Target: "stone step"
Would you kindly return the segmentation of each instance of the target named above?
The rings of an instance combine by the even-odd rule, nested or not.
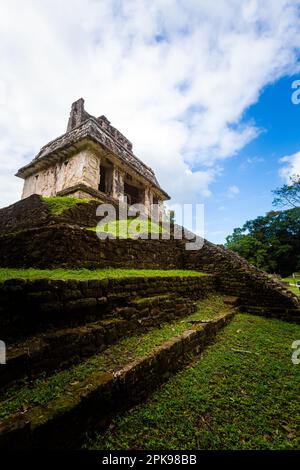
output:
[[[296,309],[281,307],[270,307],[266,306],[248,305],[240,305],[239,310],[244,313],[246,313],[263,316],[272,318],[276,318],[282,320],[294,323],[300,324],[300,308]]]
[[[238,305],[239,301],[239,297],[237,296],[224,295],[222,298],[223,298],[223,300],[226,304],[235,306]]]
[[[86,432],[96,427],[100,430],[106,428],[111,418],[121,411],[145,399],[147,395],[190,361],[192,357],[201,353],[207,344],[213,340],[217,332],[233,318],[234,312],[230,311],[208,324],[192,326],[166,341],[162,338],[144,352],[137,352],[138,341],[131,342],[134,348],[131,358],[126,347],[127,357],[119,345],[117,350],[113,347],[77,366],[75,375],[74,368],[69,370],[67,376],[54,376],[55,387],[61,387],[60,392],[53,391],[53,380],[48,379],[42,392],[45,399],[40,405],[34,401],[18,399],[14,393],[0,403],[0,413],[7,408],[10,410],[0,424],[0,448],[72,448],[80,446]],[[31,387],[31,393],[41,393],[38,382]],[[17,400],[17,410],[12,407],[12,399]],[[55,394],[48,399],[50,393]]]
[[[131,334],[139,334],[164,322],[169,322],[179,317],[193,313],[197,307],[193,301],[173,295],[155,296],[144,299],[135,299],[130,306],[116,309],[113,316],[104,320],[77,327],[46,331],[42,334],[29,338],[25,341],[8,346],[6,366],[0,369],[0,387],[4,388],[21,379],[25,378],[32,380],[42,373],[47,373],[65,368],[103,350],[120,339]]]
[[[213,277],[201,276],[202,277],[146,278],[110,279],[85,281],[61,280],[49,280],[45,279],[33,280],[11,279],[0,284],[0,322],[1,338],[7,343],[32,335],[40,333],[52,327],[58,328],[79,326],[89,322],[93,322],[111,316],[114,311],[120,307],[129,306],[130,302],[135,298],[174,294],[178,296],[193,299],[200,299],[207,295],[212,289]]]

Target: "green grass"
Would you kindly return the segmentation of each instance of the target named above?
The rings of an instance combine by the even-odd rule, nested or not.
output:
[[[289,290],[290,290],[299,297],[300,297],[300,291],[298,287],[290,286],[288,286]]]
[[[300,297],[300,289],[295,285],[295,279],[291,277],[290,277],[282,279],[282,280],[291,284],[294,284],[294,286],[287,286],[289,290],[290,290],[294,293]],[[300,281],[300,277],[299,279],[297,278],[296,280],[299,281]]]
[[[71,392],[75,385],[86,380],[89,384],[89,376],[94,373],[108,372],[112,372],[132,361],[138,358],[147,356],[156,347],[173,337],[180,334],[191,326],[189,320],[201,319],[208,305],[219,314],[228,307],[216,296],[213,296],[198,303],[199,308],[197,313],[177,320],[171,323],[165,323],[160,328],[156,328],[144,334],[129,337],[122,340],[118,343],[108,348],[103,352],[67,370],[57,372],[49,377],[43,377],[36,380],[34,386],[25,381],[22,387],[11,388],[2,395],[0,405],[0,419],[6,418],[13,413],[31,408],[35,405],[43,405],[50,401],[59,398],[65,393]]]
[[[159,234],[167,232],[164,228],[153,222],[149,220],[142,220],[137,223],[134,219],[129,219],[113,221],[108,222],[98,225],[98,227],[91,227],[87,230],[97,231],[114,235],[115,237],[128,238],[134,238],[138,235],[151,233],[155,234],[159,233]]]
[[[38,269],[30,268],[26,269],[12,268],[0,268],[0,282],[10,279],[60,279],[87,280],[128,278],[141,277],[194,277],[205,276],[207,274],[191,270],[169,270],[135,269],[125,269],[113,268],[89,270],[87,269]]]
[[[300,406],[299,401],[300,367],[291,363],[291,345],[293,341],[300,338],[300,327],[277,320],[271,320],[240,313],[218,336],[218,341],[206,349],[200,360],[194,362],[191,366],[175,376],[165,385],[153,394],[149,401],[134,408],[115,419],[106,434],[89,436],[87,448],[109,450],[116,449],[174,449],[178,450],[197,449],[299,449],[299,422]]]
[[[50,211],[52,215],[59,215],[61,214],[68,209],[72,208],[73,207],[80,203],[87,203],[91,202],[87,199],[82,199],[70,196],[61,196],[57,197],[42,197],[42,200],[48,204],[49,208]]]
[[[224,303],[223,297],[217,294],[211,294],[206,298],[202,300],[197,302],[197,311],[189,316],[189,321],[197,320],[201,320],[203,321],[208,320],[212,320],[219,316],[230,307]]]

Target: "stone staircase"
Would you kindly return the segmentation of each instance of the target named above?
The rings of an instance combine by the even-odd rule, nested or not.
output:
[[[300,323],[300,302],[298,297],[279,281],[250,264],[236,253],[223,247],[215,245],[204,239],[204,244],[201,250],[187,251],[185,266],[186,269],[197,269],[207,273],[214,273],[216,289],[221,293],[225,295],[234,295],[239,297],[239,304],[242,311],[279,319],[295,323]]]
[[[0,369],[1,392],[0,397],[0,448],[72,448],[80,446],[86,431],[93,428],[104,429],[115,414],[145,399],[147,395],[187,363],[205,347],[233,316],[237,299],[233,297],[223,297],[222,308],[218,307],[213,317],[207,317],[202,300],[191,299],[183,295],[185,288],[178,288],[179,292],[170,292],[173,281],[169,281],[169,293],[166,282],[161,282],[161,289],[155,294],[151,282],[145,284],[142,290],[131,296],[126,296],[126,288],[122,293],[115,291],[110,293],[110,308],[99,308],[96,317],[90,313],[81,319],[66,315],[59,319],[54,315],[52,325],[47,321],[43,330],[40,325],[38,332],[21,338],[17,336],[9,344],[7,365]]]
[[[41,374],[47,374],[58,369],[63,369],[105,349],[110,345],[129,335],[142,333],[161,324],[192,313],[197,309],[195,301],[174,294],[154,295],[148,297],[128,299],[122,296],[114,298],[109,309],[99,310],[98,315],[103,319],[73,326],[68,326],[68,317],[65,317],[63,326],[57,328],[55,318],[52,327],[48,324],[46,330],[36,335],[30,336],[22,341],[12,342],[8,347],[8,361],[6,366],[0,369],[0,387],[4,388],[16,381],[23,379],[33,380]]]
[[[167,312],[171,299],[163,296],[174,296],[178,299],[197,300],[214,290],[214,276],[208,275],[196,277],[152,277],[148,278],[138,277],[115,279],[92,280],[84,281],[39,279],[35,280],[11,279],[0,284],[0,317],[1,339],[5,340],[6,344],[41,333],[48,329],[80,326],[91,322],[95,322],[115,316],[119,318],[122,311],[125,319],[134,318],[134,312],[142,317],[146,308],[151,308],[151,317],[156,306],[151,304],[151,296],[162,296],[160,303]],[[138,306],[138,298],[149,299],[148,306],[144,303]],[[178,301],[178,309],[182,308],[183,301]]]
[[[281,306],[276,307],[276,306],[272,307],[268,306],[250,305],[241,304],[239,307],[240,312],[262,316],[269,318],[274,318],[293,323],[300,324],[300,308],[292,308]]]

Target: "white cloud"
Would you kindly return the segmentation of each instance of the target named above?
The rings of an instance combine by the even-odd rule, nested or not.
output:
[[[287,183],[290,182],[290,177],[294,175],[300,175],[300,151],[292,155],[283,157],[279,161],[284,164],[284,167],[280,169],[280,175],[285,179]]]
[[[229,187],[227,192],[227,196],[230,198],[232,198],[238,195],[239,193],[240,195],[240,189],[235,185],[233,185]]]
[[[220,174],[222,162],[236,153],[260,131],[253,122],[243,122],[243,112],[258,99],[263,87],[284,75],[297,71],[297,49],[300,43],[300,26],[297,10],[300,2],[287,0],[244,0],[219,0],[217,5],[206,0],[114,0],[101,2],[93,0],[27,0],[25,9],[22,0],[2,0],[0,4],[0,82],[1,86],[0,119],[1,146],[0,151],[0,196],[1,206],[19,199],[21,183],[13,175],[18,168],[31,160],[42,145],[65,131],[71,101],[83,96],[89,113],[97,115],[105,114],[133,143],[136,154],[155,169],[162,186],[173,196],[174,201],[190,202],[210,195],[210,183]]]

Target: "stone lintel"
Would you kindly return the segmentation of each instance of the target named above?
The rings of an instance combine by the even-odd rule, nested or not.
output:
[[[88,198],[96,199],[102,202],[108,203],[112,204],[116,206],[118,204],[117,203],[116,199],[98,190],[93,189],[88,186],[84,184],[79,184],[71,187],[66,188],[58,192],[57,191],[57,196],[64,196],[71,195],[75,193],[82,193],[86,194]]]

